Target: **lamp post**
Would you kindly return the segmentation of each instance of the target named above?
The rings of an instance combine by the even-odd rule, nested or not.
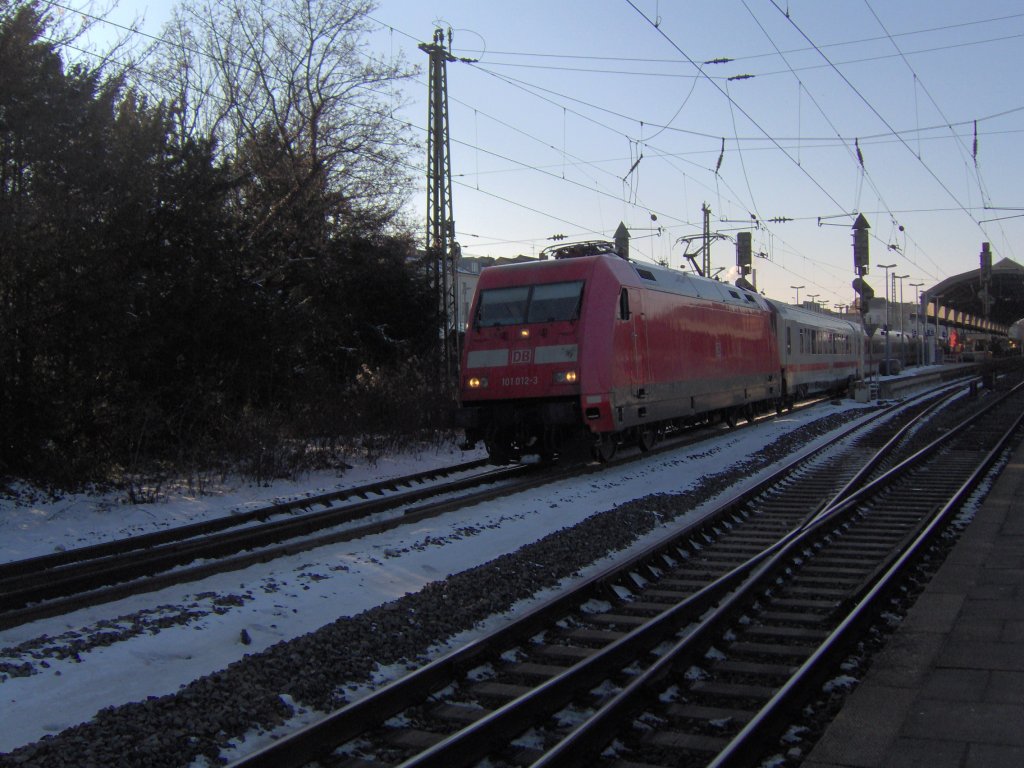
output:
[[[902,337],[904,331],[904,320],[903,297],[903,280],[909,277],[909,275],[895,275],[893,279],[900,281],[899,308],[900,329]],[[894,296],[894,302],[895,300],[895,294]]]
[[[804,288],[807,286],[801,285],[797,286],[789,286],[796,291],[795,306],[799,306],[799,290]]]
[[[889,269],[894,269],[896,263],[887,265],[883,264],[875,265],[885,270],[885,321],[884,325],[885,341],[885,351],[884,362],[887,373],[889,370],[890,345],[889,332]]]
[[[915,289],[915,305],[916,309],[915,316],[915,325],[914,327],[915,335],[918,339],[916,361],[918,366],[923,365],[923,349],[924,339],[920,331],[920,322],[921,306],[919,289],[925,283],[920,282],[908,284]]]
[[[820,294],[810,294],[810,293],[806,295],[811,301],[812,305],[812,309],[816,308],[817,304],[816,300]]]

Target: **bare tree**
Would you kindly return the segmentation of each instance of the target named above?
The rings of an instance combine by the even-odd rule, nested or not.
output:
[[[372,2],[358,0],[182,0],[166,30],[151,67],[152,88],[160,88],[175,111],[181,131],[216,137],[223,155],[252,177],[264,197],[272,187],[275,199],[264,208],[265,217],[257,228],[270,226],[290,203],[313,194],[329,200],[327,216],[375,215],[385,222],[398,214],[407,199],[411,183],[405,156],[414,148],[408,128],[392,117],[391,84],[415,73],[400,57],[388,61],[369,54],[365,42]]]

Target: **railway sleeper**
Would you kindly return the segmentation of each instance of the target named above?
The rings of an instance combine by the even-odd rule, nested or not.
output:
[[[693,703],[673,703],[667,707],[666,714],[675,721],[693,721],[706,727],[711,723],[742,725],[748,722],[753,717],[753,713],[743,709],[723,707],[714,707]]]
[[[662,601],[667,604],[680,602],[704,586],[705,582],[694,582],[688,589],[650,589],[645,591],[644,596],[651,599]]]
[[[664,602],[642,601],[638,601],[625,604],[619,607],[624,611],[630,612],[649,617],[656,616],[665,611],[667,606]],[[649,591],[645,591],[643,594],[644,598],[650,597]]]
[[[738,532],[730,535],[727,541],[725,542],[727,546],[742,546],[747,545],[759,552],[760,551],[776,542],[779,537],[767,533],[763,534],[751,534]]]
[[[713,568],[721,570],[734,565],[741,564],[749,560],[751,553],[755,553],[761,550],[753,550],[747,553],[726,551],[719,549],[709,551],[705,551],[700,558],[692,562],[691,565],[704,565],[709,568]]]
[[[832,585],[840,585],[845,586],[850,583],[859,581],[865,574],[870,572],[871,568],[867,567],[859,568],[846,568],[839,566],[823,567],[816,557],[812,564],[794,568],[794,572],[791,576],[792,584],[821,586],[826,588]]]
[[[576,663],[586,659],[598,651],[592,648],[588,648],[572,645],[542,645],[533,650],[538,657],[556,660],[563,660],[572,663]]]
[[[758,620],[775,624],[782,624],[800,626],[821,624],[829,618],[829,614],[821,613],[813,613],[809,611],[794,612],[782,611],[773,611],[769,610],[758,614]]]
[[[565,638],[570,641],[588,644],[592,646],[602,647],[623,637],[628,633],[620,632],[609,629],[582,628],[582,627],[570,631],[565,634]],[[588,648],[587,655],[591,655],[595,650]]]
[[[835,539],[836,542],[841,541],[845,544],[859,544],[872,545],[882,547],[887,547],[901,539],[905,532],[905,528],[901,527],[899,530],[894,530],[889,532],[878,530],[858,532],[848,532]]]
[[[627,627],[635,627],[643,625],[649,622],[649,617],[645,616],[637,616],[625,614],[618,614],[607,613],[603,614],[592,614],[587,616],[588,621],[600,625]]]
[[[731,659],[719,660],[713,665],[713,669],[716,673],[757,676],[774,677],[785,679],[791,676],[797,667],[793,665],[772,663],[758,662]]]
[[[675,752],[682,750],[707,754],[719,754],[729,742],[725,738],[687,733],[679,731],[659,730],[645,735],[641,740],[644,746]],[[675,765],[679,755],[672,756],[666,755],[666,761],[663,765]]]
[[[716,579],[727,571],[725,569],[715,570],[691,570],[679,571],[676,575],[659,580],[657,587],[668,588],[680,587],[689,588],[695,585],[699,588]]]
[[[947,500],[948,496],[936,496],[934,501],[930,500],[925,503],[914,505],[920,509],[913,511],[908,510],[907,505],[915,503],[915,499],[904,496],[893,495],[887,499],[883,508],[873,511],[866,520],[873,530],[879,520],[883,520],[890,526],[903,524],[909,527],[917,524],[924,513]]]
[[[493,710],[487,709],[480,706],[474,706],[466,704],[446,703],[437,706],[430,710],[431,716],[450,723],[457,727],[463,727],[471,724],[490,714]]]
[[[543,757],[543,752],[534,748],[523,746],[514,745],[507,750],[504,760],[509,765],[526,767],[531,765]]]
[[[812,561],[800,567],[793,578],[800,581],[807,579],[814,581],[822,579],[836,579],[841,580],[862,578],[864,573],[869,573],[873,564],[862,564],[851,558],[842,558],[822,563],[821,558],[815,557]]]
[[[840,605],[840,601],[832,598],[796,598],[777,597],[771,600],[771,607],[802,609],[824,613],[830,613]]]
[[[792,530],[802,519],[802,515],[788,515],[774,520],[751,523],[750,531],[767,537],[771,537],[773,541],[777,540],[779,536]]]
[[[544,664],[536,662],[522,662],[511,666],[506,671],[511,676],[526,679],[534,679],[545,680],[555,677],[564,672],[568,668],[567,666],[551,664]]]
[[[805,641],[817,645],[827,637],[829,633],[825,630],[765,624],[756,624],[743,627],[743,637],[770,638],[795,641]]]
[[[384,736],[384,741],[388,746],[399,749],[423,751],[435,745],[445,738],[447,734],[413,728],[404,727],[397,729],[390,729]]]
[[[886,512],[879,513],[876,509],[866,513],[861,509],[854,518],[846,523],[834,533],[834,541],[853,541],[860,537],[875,537],[898,536],[916,523],[916,519],[905,521],[891,516]]]
[[[758,541],[745,541],[735,540],[730,536],[729,538],[721,541],[716,550],[730,556],[742,555],[747,556],[759,553],[776,541],[767,537],[758,537]]]
[[[832,599],[838,601],[846,598],[849,594],[848,590],[839,588],[810,586],[800,583],[788,585],[777,592],[773,599],[796,599],[823,600]]]
[[[469,689],[470,693],[486,703],[492,702],[502,705],[526,695],[533,690],[532,686],[494,681],[485,681],[472,685]]]
[[[883,541],[863,542],[848,541],[843,536],[840,541],[829,544],[827,550],[828,556],[839,559],[856,558],[876,554],[884,555],[890,553],[893,543],[899,539],[893,536],[892,541]]]
[[[730,656],[740,656],[752,659],[772,659],[785,658],[797,660],[801,663],[816,650],[818,644],[790,643],[792,644],[761,642],[750,640],[742,640],[733,643],[729,648]]]
[[[856,535],[865,533],[872,535],[889,532],[896,534],[903,532],[916,523],[920,516],[912,516],[907,520],[902,519],[901,515],[887,510],[881,513],[873,513],[869,525],[862,530],[855,529],[848,531],[846,535]]]
[[[728,700],[763,702],[771,698],[777,690],[776,686],[757,685],[748,683],[738,683],[719,680],[700,680],[693,683],[690,687],[689,691],[697,695]]]
[[[875,564],[875,559],[868,558],[861,554],[858,558],[842,557],[837,557],[829,550],[818,555],[804,567],[804,571],[811,572],[824,572],[829,573],[834,572],[841,575],[850,574],[859,574],[869,572]]]
[[[799,578],[802,580],[806,578],[811,579],[859,579],[871,572],[872,567],[846,567],[840,564],[832,565],[829,561],[816,558],[813,564],[807,566],[800,571]]]
[[[788,488],[786,494],[772,499],[766,499],[763,504],[758,504],[758,508],[764,512],[773,513],[780,511],[784,513],[801,515],[811,505],[817,504],[820,500],[832,487],[833,483],[824,484],[814,482],[812,477],[806,476],[800,479],[799,485],[794,484]]]

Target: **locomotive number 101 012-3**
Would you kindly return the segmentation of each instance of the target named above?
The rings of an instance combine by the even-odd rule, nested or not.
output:
[[[536,386],[539,382],[539,376],[516,376],[514,377],[502,377],[501,382],[502,386]]]

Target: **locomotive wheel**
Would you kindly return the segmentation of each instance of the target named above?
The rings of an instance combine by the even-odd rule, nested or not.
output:
[[[506,446],[500,443],[492,441],[485,441],[485,446],[491,463],[499,466],[509,464],[513,462],[513,458],[510,452]]]
[[[656,441],[656,434],[653,428],[640,428],[637,432],[637,444],[641,452],[649,452],[653,447]]]
[[[592,450],[595,459],[602,463],[606,463],[612,460],[616,453],[617,445],[616,439],[613,435],[607,434],[603,434],[595,443]]]
[[[722,421],[727,425],[729,429],[735,429],[737,422],[736,413],[734,409],[728,409],[722,413]]]

